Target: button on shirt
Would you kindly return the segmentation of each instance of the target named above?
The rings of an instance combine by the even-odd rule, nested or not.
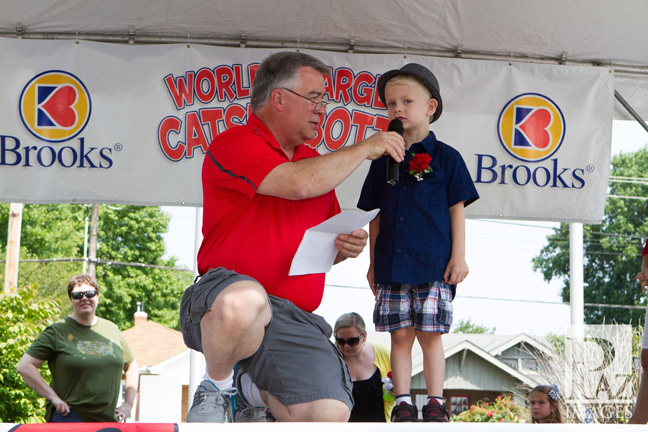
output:
[[[477,200],[479,196],[462,157],[455,149],[437,140],[432,132],[420,143],[413,144],[406,153],[405,159],[399,166],[399,182],[395,187],[386,183],[388,156],[372,161],[357,207],[367,211],[380,208],[380,231],[376,240],[374,254],[374,279],[376,283],[385,284],[399,283],[418,284],[442,280],[445,269],[449,260],[452,246],[449,208],[463,200],[465,206]],[[423,175],[423,180],[419,181],[406,170],[414,154],[427,153],[431,156],[431,172]]]

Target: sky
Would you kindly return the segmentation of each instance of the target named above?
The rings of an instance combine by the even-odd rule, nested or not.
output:
[[[562,303],[560,295],[562,283],[559,279],[546,283],[539,272],[533,271],[532,260],[547,243],[546,238],[558,224],[551,222],[469,219],[466,222],[466,260],[471,271],[466,280],[458,286],[457,295],[454,301],[454,322],[465,320],[494,330],[495,334],[514,335],[521,333],[537,336],[544,336],[550,333],[565,334],[570,323],[570,307]],[[373,296],[367,284],[366,277],[369,262],[368,247],[357,259],[350,259],[337,265],[327,274],[325,294],[321,305],[315,312],[321,315],[332,325],[341,314],[353,311],[362,315],[368,327],[372,329]],[[180,265],[193,269],[195,257],[194,244],[196,221],[196,208],[162,207],[171,217],[169,231],[165,237],[167,245],[167,256],[177,256]],[[613,121],[612,155],[636,151],[648,143],[648,133],[635,121]],[[637,261],[637,272],[641,264]]]

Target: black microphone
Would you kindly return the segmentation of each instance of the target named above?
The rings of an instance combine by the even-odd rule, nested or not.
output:
[[[396,186],[399,181],[399,167],[400,163],[396,162],[390,155],[388,161],[386,180],[388,184],[392,186]],[[390,121],[387,131],[392,131],[398,133],[401,137],[404,132],[404,127],[401,120],[396,118]]]

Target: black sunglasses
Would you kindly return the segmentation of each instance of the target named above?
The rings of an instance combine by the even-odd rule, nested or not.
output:
[[[335,339],[337,344],[341,346],[343,346],[347,344],[352,347],[358,345],[361,339],[364,334],[359,335],[361,336],[345,339],[336,337]]]
[[[76,292],[73,292],[69,295],[72,299],[79,300],[83,298],[84,296],[89,299],[94,297],[98,295],[98,291],[94,290],[90,291]]]

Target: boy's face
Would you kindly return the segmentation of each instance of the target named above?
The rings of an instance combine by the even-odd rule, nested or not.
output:
[[[418,128],[428,130],[430,117],[434,114],[438,104],[436,100],[431,98],[427,90],[421,85],[417,83],[404,83],[400,82],[394,83],[388,81],[385,87],[385,100],[388,112],[388,116],[390,120],[397,118],[402,121],[406,131],[418,129]]]

